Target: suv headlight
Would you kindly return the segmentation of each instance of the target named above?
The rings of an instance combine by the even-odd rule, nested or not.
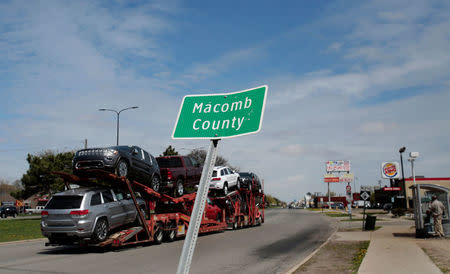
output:
[[[108,158],[110,158],[114,157],[114,155],[118,154],[118,151],[113,149],[107,149],[104,151],[104,155]]]

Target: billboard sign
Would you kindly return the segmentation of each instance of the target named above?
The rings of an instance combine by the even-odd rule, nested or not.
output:
[[[259,132],[261,128],[266,100],[268,87],[266,85],[238,92],[218,94],[188,95],[184,97],[180,108],[172,136],[173,139],[216,139],[229,138]]]
[[[350,183],[353,182],[354,178],[353,174],[351,173],[345,173],[340,175],[340,182],[346,183]]]
[[[326,172],[350,172],[350,161],[344,160],[338,160],[336,161],[327,161],[326,164]]]
[[[399,178],[399,163],[397,162],[383,162],[381,167],[382,173],[382,178],[386,179],[390,179]]]
[[[401,187],[385,187],[384,186],[383,191],[400,191],[401,189]]]

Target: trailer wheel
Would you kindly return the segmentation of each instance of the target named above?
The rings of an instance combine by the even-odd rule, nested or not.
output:
[[[236,217],[233,223],[233,228],[232,226],[233,230],[236,230],[238,228],[238,224],[237,219]]]
[[[96,242],[100,242],[105,241],[108,235],[109,230],[108,225],[108,221],[107,223],[106,219],[103,218],[98,220],[94,229],[93,237]]]
[[[184,189],[183,180],[179,179],[180,180],[177,180],[175,192],[177,193],[175,193],[177,197],[180,197],[184,195]]]
[[[171,242],[175,240],[176,234],[176,230],[172,229],[166,232],[166,240],[169,242]]]
[[[157,244],[161,244],[163,240],[164,232],[163,234],[163,229],[161,225],[156,225],[155,228],[154,239],[154,243]]]
[[[260,226],[261,224],[261,217],[258,217],[256,220],[256,226]]]

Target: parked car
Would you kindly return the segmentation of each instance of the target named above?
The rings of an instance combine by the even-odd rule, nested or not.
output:
[[[261,181],[259,178],[255,173],[251,172],[239,172],[240,182],[240,187],[246,188],[255,192],[262,192]]]
[[[1,218],[7,218],[9,216],[13,216],[15,218],[18,214],[17,210],[15,206],[3,206],[1,207],[0,208],[0,214]]]
[[[228,194],[229,189],[235,188],[239,188],[238,183],[239,185],[239,174],[235,172],[228,167],[224,166],[216,166],[218,167],[214,167],[210,184],[210,189],[215,190],[221,190],[224,195]]]
[[[156,158],[159,166],[162,179],[162,187],[174,190],[176,196],[181,196],[184,194],[187,187],[191,187],[194,188],[194,186],[199,184],[200,179],[202,171],[201,165],[194,159],[190,157],[186,156],[164,156]]]
[[[120,191],[103,188],[78,188],[58,193],[53,195],[42,212],[41,229],[43,235],[48,238],[51,244],[72,244],[83,240],[95,242],[100,242],[106,240],[111,230],[136,221],[138,220],[138,215],[132,199]],[[145,212],[145,204],[142,199],[138,199],[142,211]]]
[[[102,169],[137,181],[149,186],[156,191],[160,191],[161,181],[161,177],[158,164],[155,158],[148,152],[137,146],[111,146],[113,147],[101,148],[82,149],[76,152],[73,161],[73,174],[81,176],[88,176],[87,170],[96,169]]]

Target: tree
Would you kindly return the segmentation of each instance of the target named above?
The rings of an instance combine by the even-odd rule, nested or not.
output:
[[[160,157],[163,156],[170,156],[179,155],[177,151],[170,145],[169,145],[163,153],[163,154],[160,155]]]
[[[207,153],[207,151],[202,149],[194,149],[187,155],[190,157],[191,157],[197,161],[201,165],[203,165],[205,161]],[[218,155],[217,154],[215,165],[218,166],[226,166],[228,165],[228,161],[224,158]]]
[[[51,173],[57,171],[72,173],[71,163],[75,153],[71,152],[56,153],[51,151],[46,151],[36,155],[28,154],[27,159],[29,166],[27,172],[23,175],[21,180],[23,189],[13,193],[16,199],[25,199],[35,194],[48,194],[64,190],[64,184],[62,179]]]

